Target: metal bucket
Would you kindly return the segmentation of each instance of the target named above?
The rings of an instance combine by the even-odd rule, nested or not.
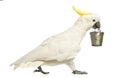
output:
[[[91,41],[92,46],[102,46],[103,38],[104,32],[101,32],[101,30],[96,31],[91,32],[90,31]]]

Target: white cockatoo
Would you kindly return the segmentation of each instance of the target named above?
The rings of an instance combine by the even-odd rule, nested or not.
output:
[[[50,72],[44,72],[41,67],[41,66],[46,65],[52,66],[61,64],[65,64],[71,69],[73,74],[87,74],[87,72],[79,71],[76,69],[73,61],[76,55],[80,50],[80,45],[81,41],[85,35],[87,31],[91,28],[97,29],[95,28],[100,28],[100,17],[98,15],[91,13],[89,13],[81,11],[73,6],[73,10],[79,14],[80,16],[74,24],[74,25],[67,30],[61,33],[54,36],[50,37],[47,39],[40,45],[31,51],[27,54],[22,57],[15,62],[10,65],[14,65],[14,69],[19,68],[17,67],[27,66],[25,67],[36,66],[37,68],[38,69],[33,72],[40,72],[44,74],[48,74]]]

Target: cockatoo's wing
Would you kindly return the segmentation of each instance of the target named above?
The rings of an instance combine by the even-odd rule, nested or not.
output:
[[[15,69],[16,68],[22,65],[24,66],[24,64],[28,67],[32,65],[33,67],[35,64],[39,64],[39,65],[46,61],[49,61],[54,60],[59,61],[65,58],[64,57],[64,56],[68,55],[64,53],[59,50],[59,48],[60,48],[62,47],[58,47],[58,45],[59,44],[58,41],[59,40],[56,41],[57,38],[55,37],[51,37],[46,40],[39,46],[30,52],[19,59],[14,63],[11,65],[15,65]],[[56,42],[58,43],[58,44],[57,45]]]
[[[80,49],[79,44],[73,44],[73,41],[75,40],[70,40],[72,39],[68,37],[70,33],[71,34],[73,34],[68,32],[68,31],[66,32],[64,32],[59,34],[55,36],[50,37],[47,39],[40,45],[36,48],[34,49],[30,52],[18,60],[14,63],[12,64],[15,65],[17,67],[19,67],[19,65],[24,64],[28,63],[26,64],[33,65],[35,63],[36,65],[36,63],[40,65],[41,64],[47,61],[57,61],[59,62],[71,59],[73,59],[75,55],[76,55],[79,50]],[[32,64],[28,64],[30,63],[32,63]]]

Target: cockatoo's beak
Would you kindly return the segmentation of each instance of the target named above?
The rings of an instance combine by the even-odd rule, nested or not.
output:
[[[84,12],[78,9],[73,6],[74,7],[72,7],[75,12],[82,16],[92,14],[90,13]]]
[[[99,29],[100,27],[100,22],[96,22],[93,26],[94,29],[98,29],[97,28]]]

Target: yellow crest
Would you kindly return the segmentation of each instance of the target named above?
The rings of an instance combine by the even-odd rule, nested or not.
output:
[[[90,15],[92,13],[89,13],[82,11],[78,9],[73,6],[74,7],[72,7],[75,12],[82,16],[85,15]]]

